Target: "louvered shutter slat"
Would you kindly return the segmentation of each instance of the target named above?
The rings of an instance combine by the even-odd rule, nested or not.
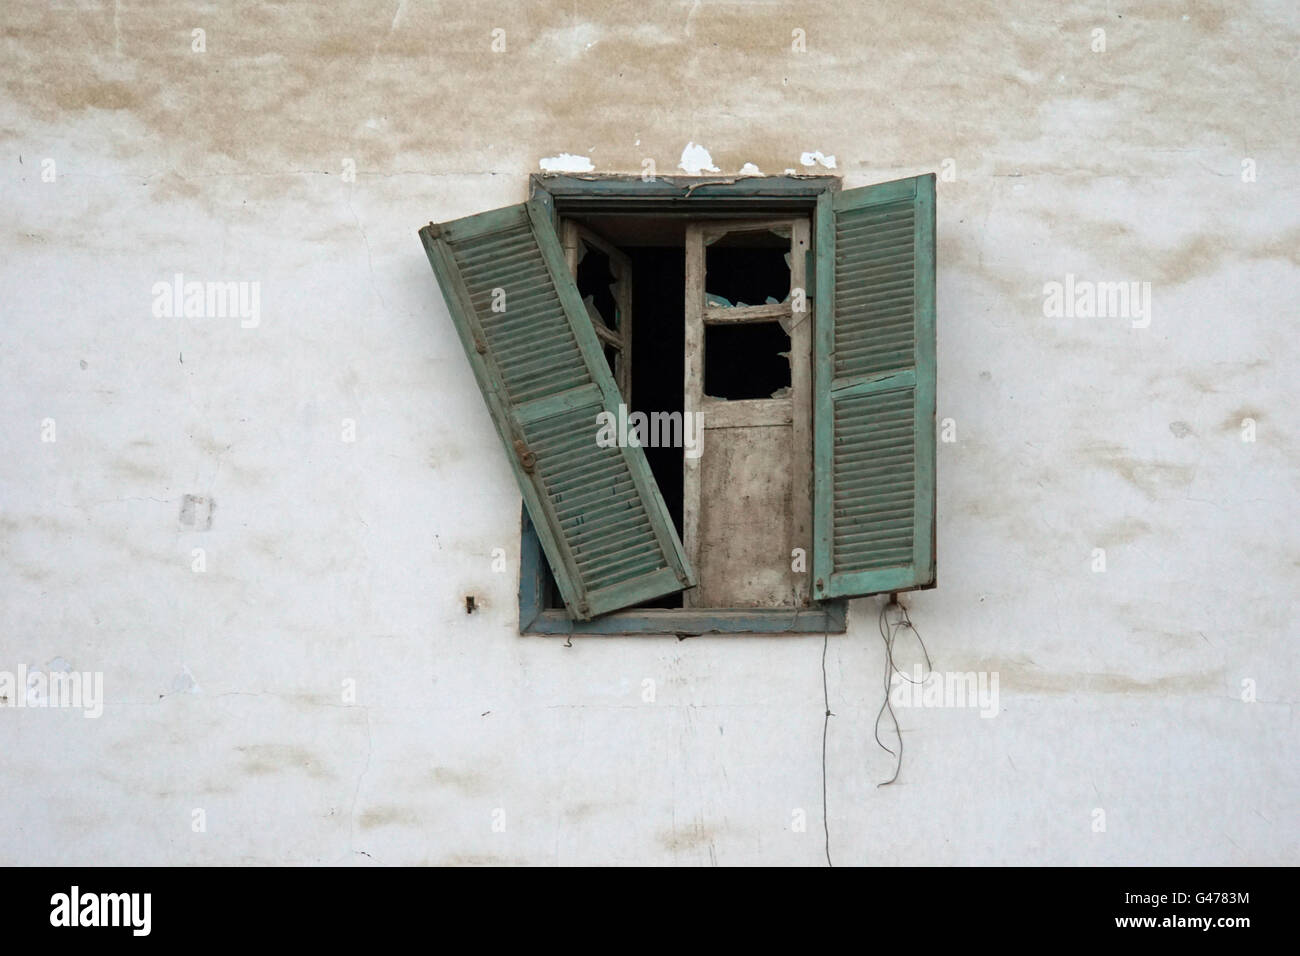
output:
[[[843,192],[820,202],[818,218],[817,328],[815,341],[814,556],[815,591],[817,597],[846,597],[928,586],[934,583],[934,402],[935,392],[934,267],[934,179],[932,175]]]
[[[558,587],[571,614],[582,620],[694,586],[694,577],[640,447],[601,447],[596,442],[599,412],[617,413],[618,391],[575,285],[568,273],[546,209],[526,204],[421,229],[421,237],[509,458]]]

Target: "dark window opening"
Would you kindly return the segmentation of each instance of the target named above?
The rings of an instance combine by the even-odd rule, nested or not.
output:
[[[580,294],[586,302],[589,298],[601,320],[610,330],[618,330],[617,304],[612,289],[616,279],[611,270],[609,257],[599,250],[586,243],[581,243],[580,248],[585,252],[577,266],[576,275],[576,283]]]
[[[782,397],[774,393],[791,386],[790,338],[778,321],[734,324],[706,324],[704,344],[704,391],[707,396],[734,400]]]
[[[685,348],[685,269],[684,248],[627,248],[635,274],[647,278],[633,287],[633,314],[632,375],[635,411],[681,413],[684,405],[685,373],[683,357]],[[683,449],[679,447],[647,447],[645,451],[650,467],[679,534],[683,526]]]
[[[790,293],[789,261],[790,239],[767,231],[738,231],[725,234],[706,247],[706,271],[705,280],[706,302],[710,305],[752,306],[783,302]]]

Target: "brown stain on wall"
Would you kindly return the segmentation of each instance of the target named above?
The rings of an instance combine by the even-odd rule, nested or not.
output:
[[[1266,418],[1261,411],[1250,406],[1242,406],[1227,415],[1218,427],[1221,432],[1240,432],[1245,419],[1250,418],[1257,424]]]
[[[564,810],[564,816],[568,822],[577,822],[585,820],[608,808],[596,803],[580,802],[567,806]]]
[[[444,767],[435,767],[429,776],[435,785],[455,789],[467,795],[474,796],[481,795],[487,791],[486,781],[478,774],[466,771],[459,771]]]
[[[429,3],[382,8],[356,1],[325,5],[297,2],[217,8],[12,5],[4,14],[5,92],[36,123],[55,124],[94,110],[119,113],[106,144],[124,158],[141,151],[131,123],[144,130],[143,164],[151,169],[338,170],[342,156],[354,157],[362,174],[407,166],[438,173],[535,169],[539,156],[593,150],[598,168],[637,171],[647,155],[670,173],[687,139],[706,143],[725,172],[751,160],[770,173],[795,165],[802,150],[838,151],[842,168],[935,164],[944,156],[977,157],[1005,144],[1045,136],[1044,117],[1058,104],[1089,102],[1106,108],[1080,136],[1117,139],[1131,148],[1107,164],[1116,175],[1138,175],[1169,159],[1143,156],[1132,147],[1282,141],[1293,120],[1285,68],[1298,37],[1294,25],[1257,16],[1240,23],[1214,3],[1157,2],[1110,13],[1086,2],[1055,5],[1049,17],[1033,2],[883,3],[852,9],[825,0],[807,5],[655,2],[614,6],[594,0],[533,5]],[[1089,32],[1098,25],[1108,29],[1108,52],[1091,53]],[[190,52],[194,27],[206,30],[206,53]],[[505,29],[507,51],[492,53],[492,29]],[[791,50],[795,28],[806,31],[807,53]]]
[[[1155,500],[1167,491],[1185,488],[1194,480],[1197,469],[1193,466],[1155,460],[1145,460],[1135,456],[1123,447],[1112,443],[1096,442],[1085,446],[1080,450],[1083,458],[1118,475],[1151,500]]]
[[[367,809],[359,815],[358,822],[363,829],[371,829],[388,826],[405,826],[416,827],[420,825],[420,818],[416,813],[408,808],[391,805],[384,805]]]
[[[683,828],[676,828],[660,833],[658,838],[659,842],[665,849],[675,852],[692,850],[711,845],[716,841],[718,835],[714,829],[705,826],[701,823],[697,822]]]
[[[1044,670],[1026,660],[981,660],[974,662],[944,664],[944,672],[986,672],[998,674],[999,693],[1042,694],[1055,695],[1098,694],[1172,696],[1191,694],[1211,694],[1224,692],[1226,672],[1222,669],[1195,671],[1145,678],[1117,672],[1056,672]],[[1186,635],[1178,635],[1180,642]]]
[[[163,484],[170,476],[162,469],[156,466],[151,462],[143,462],[122,457],[115,457],[109,463],[108,468],[115,476],[128,482],[137,482],[151,484]]]
[[[1184,384],[1203,396],[1207,395],[1244,390],[1254,386],[1264,377],[1264,372],[1272,367],[1272,361],[1263,358],[1241,361],[1216,361],[1182,369],[1174,376],[1164,369],[1148,373],[1145,379],[1146,393],[1154,397],[1171,395],[1180,396]]]
[[[435,865],[452,867],[473,866],[524,866],[529,865],[530,861],[516,857],[506,857],[490,854],[455,853],[439,861]]]
[[[32,531],[56,535],[68,535],[82,532],[82,526],[50,515],[36,514],[29,514],[16,517],[9,515],[0,514],[0,538],[17,535]]]
[[[1151,283],[1153,298],[1158,297],[1161,292],[1197,279],[1203,279],[1219,270],[1245,262],[1261,262],[1274,260],[1300,266],[1300,229],[1291,229],[1275,236],[1259,238],[1256,225],[1244,219],[1234,223],[1223,223],[1213,232],[1191,234],[1173,245],[1153,243],[1146,232],[1136,230],[1128,223],[1116,220],[1092,220],[1070,216],[1052,216],[1053,233],[1058,242],[1093,257],[1102,255],[1082,278],[1094,278],[1100,281],[1138,281]],[[1164,215],[1163,208],[1153,207],[1150,212],[1152,216]]]
[[[1100,545],[1107,547],[1115,547],[1129,544],[1152,533],[1152,527],[1145,521],[1131,516],[1113,523],[1102,530],[1098,538]]]
[[[96,109],[113,111],[138,109],[142,104],[134,90],[125,83],[111,82],[91,82],[77,85],[67,84],[55,87],[52,91],[54,105],[61,111],[74,111],[90,109]]]
[[[251,776],[259,776],[281,773],[302,773],[314,779],[326,779],[332,777],[332,773],[317,755],[296,746],[275,744],[243,745],[234,749],[242,756],[241,772]]]
[[[1220,233],[1194,235],[1177,247],[1144,253],[1139,249],[1132,249],[1135,258],[1130,260],[1127,268],[1135,274],[1143,275],[1143,262],[1151,261],[1151,280],[1163,288],[1203,278],[1224,267],[1230,258],[1261,261],[1277,259],[1300,266],[1300,230],[1293,229],[1277,237],[1264,240],[1253,239],[1247,236],[1237,237]]]
[[[1123,674],[1106,672],[1098,673],[1056,674],[1028,671],[1000,675],[1000,691],[1014,693],[1158,695],[1204,694],[1223,690],[1223,671],[1216,671],[1169,675],[1145,680]]]

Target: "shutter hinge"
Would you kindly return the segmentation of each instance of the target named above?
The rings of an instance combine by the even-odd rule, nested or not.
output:
[[[476,352],[482,355],[487,353],[487,345],[479,335],[475,334],[474,339],[475,348]]]
[[[533,472],[535,461],[535,454],[529,450],[522,439],[516,439],[513,444],[517,459],[524,471],[530,474]]]

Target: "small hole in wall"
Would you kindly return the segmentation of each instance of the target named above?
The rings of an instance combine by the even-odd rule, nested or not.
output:
[[[467,614],[472,614],[478,609],[475,597],[471,595],[465,596],[465,609]]]

